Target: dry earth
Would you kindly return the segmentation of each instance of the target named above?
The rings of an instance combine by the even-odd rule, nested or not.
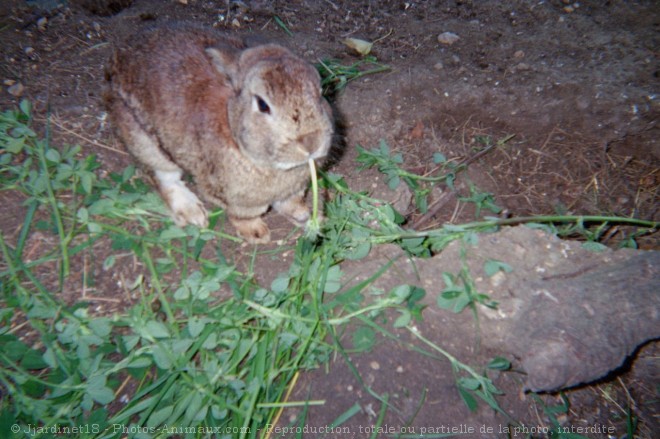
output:
[[[34,104],[37,123],[43,127],[49,113],[55,143],[79,143],[103,164],[102,172],[118,171],[131,162],[108,124],[102,103],[103,71],[113,41],[151,23],[169,20],[190,20],[238,34],[256,34],[280,42],[312,62],[332,57],[349,64],[360,60],[340,42],[347,36],[377,41],[372,52],[390,71],[353,81],[333,99],[338,126],[333,171],[343,175],[352,187],[395,203],[418,228],[429,229],[445,223],[474,220],[475,209],[436,188],[430,200],[444,203],[433,217],[416,213],[408,192],[390,192],[377,170],[357,171],[355,146],[375,147],[382,138],[405,158],[405,168],[420,175],[435,171],[432,156],[438,152],[453,160],[470,160],[485,143],[515,137],[473,160],[458,187],[467,196],[468,179],[483,191],[492,192],[504,215],[567,213],[616,215],[659,220],[660,148],[658,141],[658,98],[660,5],[655,1],[468,1],[244,1],[72,0],[63,6],[48,0],[26,2],[13,0],[0,4],[0,77],[4,82],[0,103],[4,110],[26,97]],[[482,406],[478,414],[470,414],[458,398],[449,366],[429,359],[392,355],[392,345],[380,341],[369,354],[352,356],[366,386],[389,394],[396,411],[388,411],[386,424],[398,430],[402,426],[437,428],[447,425],[473,425],[478,431],[470,437],[504,437],[502,416]],[[630,406],[640,419],[639,436],[658,437],[658,347],[651,342],[616,374],[594,384],[568,392],[572,410],[560,419],[565,426],[613,426],[614,434],[593,433],[587,437],[621,437],[625,432],[625,409]],[[357,401],[364,409],[347,423],[353,437],[370,437],[367,428],[374,423],[381,404],[369,395],[340,358],[329,369],[301,376],[295,397],[327,400],[326,405],[310,413],[309,421],[317,426],[328,425]],[[521,392],[521,377],[507,373],[495,376],[495,384],[506,392],[500,403],[516,419],[532,426],[549,426],[536,400]],[[477,366],[498,353],[477,349],[473,334],[444,324],[442,311],[425,313],[425,326],[441,329],[445,347],[465,363]],[[271,215],[268,219],[281,246],[260,250],[255,276],[264,283],[288,267],[287,254],[272,257],[290,244],[290,226]],[[2,191],[2,233],[15,236],[23,215],[19,196]],[[128,260],[113,273],[98,273],[96,295],[113,296],[118,278],[132,278],[141,268]],[[632,231],[615,227],[604,241],[614,247]],[[239,264],[251,258],[253,252],[240,247],[226,249]],[[658,234],[639,240],[643,249],[658,250]],[[447,31],[459,37],[452,45],[438,41],[438,36]],[[273,18],[277,15],[292,33],[289,37]],[[31,242],[34,246],[49,237],[36,235]],[[120,299],[114,309],[128,305],[130,298]],[[546,403],[555,403],[559,395],[545,395]],[[493,426],[495,431],[479,433],[480,426]],[[282,426],[297,414],[285,413]],[[539,262],[551,253],[538,253]],[[361,275],[369,275],[366,261]]]

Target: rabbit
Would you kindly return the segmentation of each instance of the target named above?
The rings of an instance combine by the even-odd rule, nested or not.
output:
[[[208,215],[203,203],[182,181],[184,173],[191,175],[198,191],[206,201],[222,207],[239,235],[251,243],[267,243],[270,239],[270,230],[261,217],[271,207],[297,225],[305,223],[311,215],[303,200],[310,180],[308,159],[321,160],[328,154],[333,133],[332,109],[321,93],[320,77],[315,68],[280,45],[270,44],[248,47],[241,41],[214,30],[191,25],[171,24],[139,32],[127,45],[115,49],[105,73],[109,84],[105,98],[108,112],[118,129],[118,134],[134,157],[152,173],[176,224],[208,227]]]

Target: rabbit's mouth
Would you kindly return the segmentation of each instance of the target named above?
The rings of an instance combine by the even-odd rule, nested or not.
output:
[[[286,160],[279,160],[274,163],[276,169],[283,170],[288,170],[302,166],[307,166],[310,159],[315,161],[326,156],[327,152],[327,148],[322,147],[310,152],[304,147],[299,145],[294,152],[298,153],[290,161]]]

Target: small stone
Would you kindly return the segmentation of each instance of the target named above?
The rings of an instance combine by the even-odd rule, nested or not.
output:
[[[370,362],[370,367],[374,370],[378,370],[380,369],[380,365],[377,361],[374,361]]]
[[[45,30],[48,20],[46,17],[42,17],[37,21],[37,25],[40,31],[41,30]]]
[[[445,67],[444,66],[442,62],[438,62],[434,65],[434,69],[437,70],[441,70]]]
[[[233,27],[238,28],[242,27],[241,26],[241,24],[239,20],[235,18],[234,18],[231,23]]]
[[[517,50],[514,54],[514,58],[520,59],[524,57],[525,55],[524,51],[521,50]]]
[[[529,64],[525,63],[520,63],[513,68],[517,71],[527,71],[531,70],[531,68]]]
[[[7,90],[9,94],[16,97],[20,97],[23,93],[25,89],[23,85],[19,82],[17,82],[9,87]]]
[[[398,373],[402,373],[404,372],[404,368],[403,367],[399,365],[398,367],[397,365],[396,372]]]
[[[499,271],[494,274],[494,275],[490,277],[490,283],[492,287],[499,287],[506,280],[506,276],[503,271]]]
[[[35,51],[33,47],[32,47],[29,46],[24,49],[24,53],[29,56],[33,54]]]
[[[571,13],[575,11],[574,7],[572,6],[567,6],[562,9],[567,13]]]
[[[95,32],[99,33],[101,30],[101,25],[97,22],[93,22],[92,26],[95,31]]]
[[[450,32],[445,32],[439,35],[438,35],[437,39],[439,43],[447,45],[451,45],[458,41],[460,38],[457,34]]]
[[[9,86],[13,85],[17,82],[15,80],[11,79],[5,79],[3,82],[4,85]]]

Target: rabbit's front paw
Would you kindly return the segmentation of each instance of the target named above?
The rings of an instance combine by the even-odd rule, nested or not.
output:
[[[172,213],[172,217],[176,225],[180,227],[190,224],[203,228],[208,228],[208,214],[203,204],[196,195],[187,188],[184,183],[180,180],[181,172],[163,172],[157,171],[156,175],[162,195]]]
[[[274,209],[295,224],[301,226],[305,224],[310,217],[309,209],[304,202],[302,196],[295,196],[286,200],[273,203]]]
[[[229,219],[237,231],[239,236],[243,237],[248,243],[255,244],[264,244],[270,242],[270,231],[266,223],[260,218],[253,218],[247,219],[230,217]]]

